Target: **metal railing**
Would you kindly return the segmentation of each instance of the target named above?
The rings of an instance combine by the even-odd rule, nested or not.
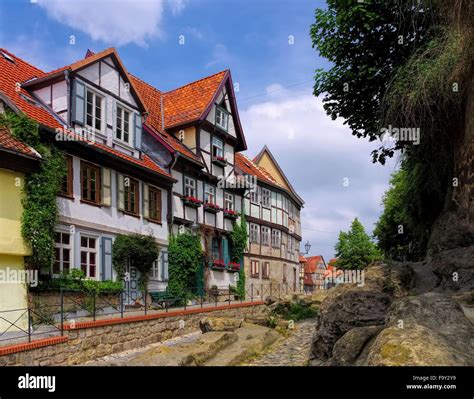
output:
[[[5,345],[28,342],[41,338],[64,335],[64,329],[74,329],[77,323],[100,320],[111,318],[124,318],[134,315],[143,315],[161,313],[182,309],[205,308],[242,303],[249,303],[263,301],[269,296],[279,298],[289,294],[311,294],[315,291],[302,291],[287,283],[268,283],[259,284],[249,283],[241,293],[233,285],[207,288],[199,287],[189,287],[180,295],[175,295],[168,291],[145,291],[137,296],[126,290],[119,292],[98,295],[81,291],[61,290],[55,294],[44,295],[37,293],[31,296],[27,308],[0,310],[0,346]]]

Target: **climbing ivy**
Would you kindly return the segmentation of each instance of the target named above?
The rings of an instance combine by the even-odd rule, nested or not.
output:
[[[240,217],[240,222],[236,222],[230,235],[231,247],[231,260],[235,262],[243,262],[243,255],[247,244],[248,236],[247,224],[246,222],[245,215],[242,213]],[[243,263],[239,271],[239,279],[237,283],[237,292],[240,297],[243,298],[245,297],[245,273]]]
[[[31,256],[26,258],[28,266],[40,270],[44,273],[49,273],[54,257],[54,230],[58,217],[58,209],[56,198],[67,170],[63,152],[52,145],[46,143],[41,140],[38,124],[24,115],[7,112],[0,116],[0,127],[6,127],[14,137],[35,149],[43,157],[38,170],[26,176],[22,204],[24,208],[21,221],[21,230],[24,241],[31,247]]]
[[[168,252],[169,277],[168,288],[173,295],[180,298],[185,298],[187,294],[188,289],[195,284],[196,273],[202,265],[203,258],[203,254],[199,237],[188,233],[184,233],[177,235],[170,235],[169,241]]]
[[[144,291],[147,285],[149,278],[149,274],[154,262],[159,257],[159,247],[153,236],[149,235],[135,234],[129,235],[119,235],[114,239],[112,260],[113,266],[120,280],[124,278],[128,263],[131,267],[135,267],[140,273],[138,284],[140,289]]]

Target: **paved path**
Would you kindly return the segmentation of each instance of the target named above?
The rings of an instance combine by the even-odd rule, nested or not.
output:
[[[315,328],[316,319],[308,319],[295,323],[295,329],[289,337],[274,345],[266,352],[257,358],[251,361],[241,364],[244,366],[306,366],[308,362],[311,343]]]

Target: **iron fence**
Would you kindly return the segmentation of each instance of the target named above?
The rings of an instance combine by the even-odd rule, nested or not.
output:
[[[281,299],[284,295],[293,294],[312,294],[316,288],[301,291],[293,286],[285,283],[270,283],[248,284],[242,292],[231,286],[224,286],[207,288],[197,287],[189,287],[180,295],[176,295],[169,291],[144,291],[137,298],[125,290],[119,292],[100,294],[69,290],[61,290],[53,295],[44,296],[40,293],[35,295],[30,295],[27,308],[0,310],[0,346],[16,343],[30,342],[39,338],[63,335],[65,329],[74,329],[77,323],[100,320],[110,318],[125,318],[132,315],[143,315],[174,311],[181,309],[204,308],[243,303],[251,303],[265,300],[269,296]]]

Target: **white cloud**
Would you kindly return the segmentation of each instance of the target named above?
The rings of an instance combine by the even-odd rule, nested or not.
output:
[[[78,30],[88,35],[94,40],[102,41],[113,46],[119,46],[131,43],[135,43],[141,46],[146,46],[148,40],[163,36],[161,28],[165,6],[169,6],[173,14],[180,13],[185,6],[185,0],[100,0],[77,0],[73,2],[61,0],[38,1],[38,5],[45,8],[50,17],[70,27]]]
[[[381,208],[380,204],[382,196],[388,185],[391,167],[372,164],[370,153],[378,144],[355,138],[341,120],[332,121],[323,109],[321,100],[308,93],[286,89],[278,84],[274,84],[267,87],[268,100],[252,105],[241,111],[241,118],[247,141],[250,156],[255,155],[263,145],[267,144],[297,191],[306,202],[302,213],[303,243],[309,240],[312,244],[310,254],[316,255],[323,254],[326,259],[333,256],[335,244],[340,230],[348,230],[353,217],[358,217],[365,226],[368,233],[372,232],[374,222],[378,219]],[[343,187],[343,178],[349,178],[349,187]]]
[[[206,64],[206,67],[209,67],[217,65],[228,67],[228,65],[232,63],[231,62],[232,57],[228,50],[226,46],[222,44],[216,44],[213,49],[212,53],[212,57],[210,61]]]

